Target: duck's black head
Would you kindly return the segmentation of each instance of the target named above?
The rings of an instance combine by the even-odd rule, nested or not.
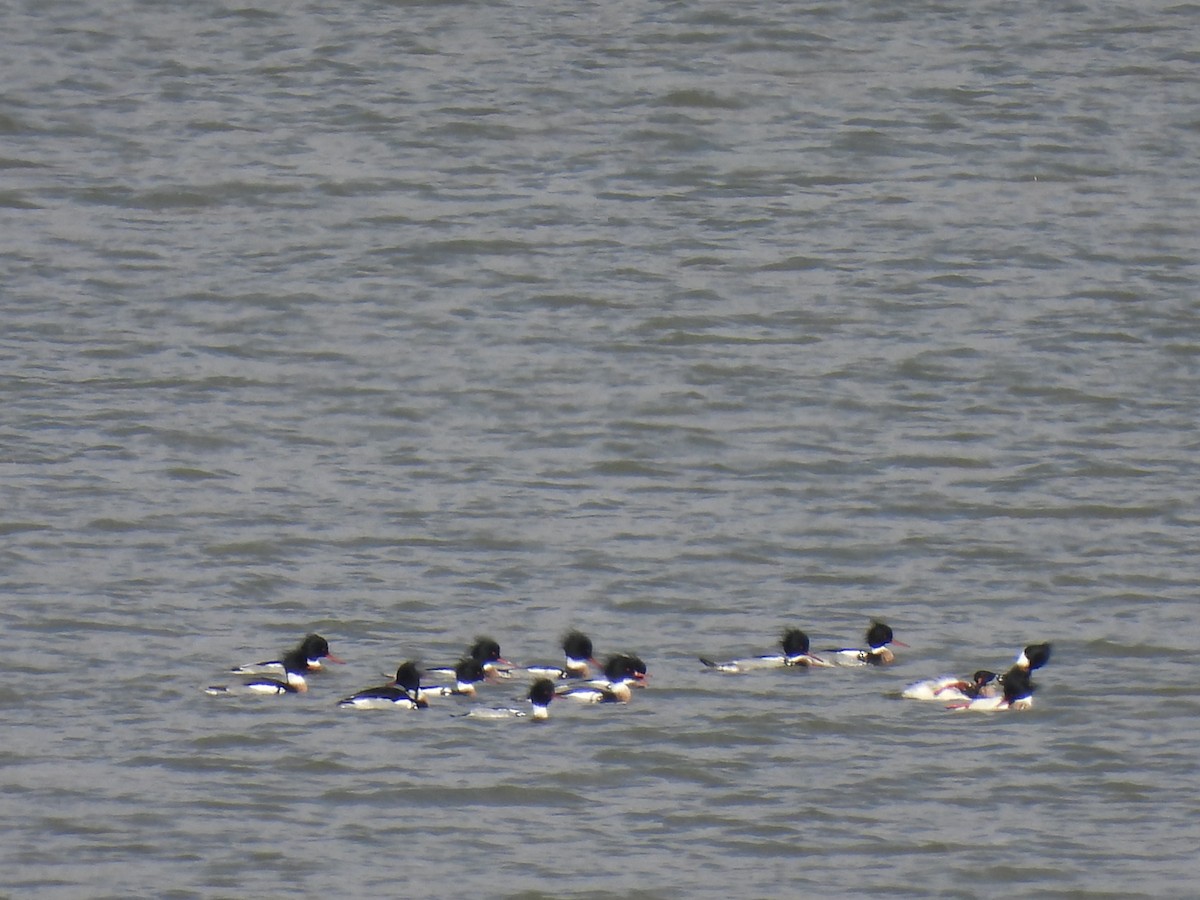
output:
[[[604,673],[609,682],[615,683],[626,680],[638,678],[637,667],[640,661],[626,654],[619,654],[609,658],[604,667]]]
[[[420,690],[420,682],[421,674],[417,663],[413,661],[406,661],[397,668],[395,683],[415,699]]]
[[[471,658],[463,658],[455,665],[455,677],[460,683],[467,684],[475,684],[484,680],[486,676],[483,664],[478,660]]]
[[[477,638],[471,646],[469,652],[470,657],[484,664],[499,662],[502,658],[500,645],[493,638],[482,636]]]
[[[543,707],[548,706],[555,696],[556,692],[554,682],[549,679],[543,678],[534,681],[530,688],[529,699],[534,705]]]
[[[566,656],[571,659],[587,660],[592,658],[594,653],[593,642],[588,636],[577,630],[573,630],[563,637],[562,648]]]
[[[299,646],[299,650],[304,653],[307,659],[321,659],[329,656],[330,652],[330,647],[328,641],[319,634],[311,633],[304,638]]]
[[[866,633],[866,638],[869,648],[875,650],[883,647],[894,641],[893,629],[882,622],[874,621]]]
[[[786,657],[798,656],[809,653],[810,641],[806,633],[797,628],[789,628],[784,631],[781,642],[784,653]]]
[[[1049,642],[1026,646],[1016,664],[1020,666],[1024,663],[1023,667],[1030,671],[1038,669],[1045,665],[1050,659],[1052,646]]]

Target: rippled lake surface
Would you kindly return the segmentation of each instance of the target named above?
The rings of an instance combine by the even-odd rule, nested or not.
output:
[[[707,3],[254,2],[16,2],[0,11],[7,47],[0,64],[0,385],[0,625],[4,632],[0,893],[16,898],[375,897],[618,898],[810,897],[1188,897],[1196,892],[1200,805],[1196,772],[1200,401],[1200,125],[1196,4]],[[410,658],[446,662],[485,632],[514,660],[552,659],[568,627],[647,660],[651,684],[624,707],[553,707],[547,724],[456,717],[471,704],[446,698],[420,714],[339,711],[334,702]],[[1055,642],[1032,712],[975,716],[894,698],[908,681],[1005,665],[1033,640]],[[888,621],[905,644],[892,668],[716,675],[696,658],[769,652],[786,624],[806,629],[816,649],[857,645],[872,616]],[[275,656],[309,631],[324,633],[342,659],[301,697],[206,697],[230,665]],[[486,686],[480,703],[509,703],[519,687]]]

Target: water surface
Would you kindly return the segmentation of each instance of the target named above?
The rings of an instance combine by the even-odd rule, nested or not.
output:
[[[1002,4],[611,4],[434,2],[264,5],[128,3],[14,4],[0,15],[10,46],[0,66],[2,308],[0,624],[7,635],[0,871],[12,897],[423,896],[666,898],[801,896],[1188,896],[1194,889],[1196,712],[1191,673],[1196,583],[1199,137],[1193,5],[1077,3],[1033,11]],[[471,722],[449,701],[418,715],[352,714],[333,703],[410,657],[440,663],[485,631],[515,660],[552,659],[567,627],[588,630],[601,653],[631,648],[649,662],[652,686],[623,708],[553,708],[549,724]],[[1056,643],[1031,713],[972,717],[891,696],[916,678],[1003,665],[1034,639]],[[695,656],[768,652],[785,623],[805,628],[818,648],[853,645],[876,615],[910,645],[890,670],[782,672],[733,679],[704,672]],[[299,697],[227,701],[201,693],[231,665],[278,654],[314,629],[346,660]],[[520,689],[499,685],[482,702],[508,702]]]

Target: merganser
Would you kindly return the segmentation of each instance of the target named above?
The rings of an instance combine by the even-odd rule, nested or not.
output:
[[[420,673],[416,663],[411,661],[406,661],[397,668],[395,680],[387,684],[365,689],[338,702],[337,706],[341,708],[372,709],[391,709],[395,708],[412,710],[427,708],[428,702],[421,696]]]
[[[547,678],[540,678],[535,680],[531,686],[528,696],[532,709],[532,714],[520,709],[496,707],[481,707],[473,709],[462,715],[475,718],[492,719],[522,718],[529,717],[536,721],[544,720],[549,717],[548,707],[556,695],[554,682]]]
[[[944,676],[914,683],[904,688],[900,695],[903,699],[944,701],[949,700],[974,699],[982,697],[998,696],[1000,689],[996,673],[986,670],[977,670],[969,680],[953,676]]]
[[[585,677],[590,673],[592,665],[599,669],[599,665],[594,658],[593,643],[588,636],[577,630],[573,630],[563,637],[561,645],[566,658],[565,666],[534,665],[526,666],[525,671],[535,678],[548,678],[556,680]]]
[[[246,679],[242,684],[230,686],[210,686],[204,690],[209,695],[252,694],[263,695],[274,695],[303,693],[309,690],[305,676],[306,660],[292,659],[286,663],[282,679],[274,678],[264,675]]]
[[[463,658],[454,668],[455,684],[451,685],[433,686],[422,688],[419,696],[460,696],[465,695],[474,696],[476,692],[476,686],[487,678],[483,664],[477,660],[469,658]]]
[[[831,664],[809,653],[810,642],[808,636],[799,628],[788,628],[783,633],[781,640],[782,655],[778,654],[719,662],[703,657],[698,658],[706,667],[727,673],[743,673],[756,670],[791,666],[804,667],[827,667]]]
[[[886,665],[894,661],[894,654],[887,645],[892,644],[902,647],[909,646],[894,638],[892,629],[888,625],[874,620],[866,633],[867,649],[831,649],[827,651],[834,654],[833,663],[840,666]]]
[[[290,666],[303,665],[302,671],[318,671],[323,668],[322,660],[327,658],[330,662],[342,664],[344,661],[331,654],[328,641],[323,637],[315,633],[306,635],[297,647],[285,654],[282,659],[244,665],[231,670],[233,674],[275,674],[283,676]]]
[[[486,674],[504,678],[511,677],[511,671],[500,667],[513,665],[501,655],[500,644],[490,637],[481,636],[476,638],[467,651],[467,657],[475,660],[482,664]],[[440,676],[455,676],[455,666],[439,666],[427,670],[432,674],[436,674]]]
[[[646,664],[640,657],[626,653],[619,653],[609,657],[608,661],[603,669],[603,677],[590,679],[581,683],[584,688],[609,688],[615,683],[609,672],[621,672],[625,673],[617,680],[624,680],[630,688],[634,687],[643,688],[647,687],[648,677]]]
[[[976,711],[1026,710],[1033,706],[1033,694],[1036,688],[1031,679],[1030,670],[1014,666],[1002,677],[1003,695],[955,702],[948,705],[948,709]]]
[[[605,678],[574,687],[559,691],[557,696],[587,703],[616,702],[628,702],[632,695],[630,685],[634,682],[645,678],[644,672],[638,672],[639,661],[634,657],[622,653],[610,658],[606,663],[604,669]]]
[[[900,696],[905,699],[944,701],[945,700],[969,700],[1002,696],[1003,677],[987,670],[978,670],[969,680],[952,676],[944,676],[911,684],[902,691]],[[1049,642],[1026,646],[1018,656],[1013,667],[1028,672],[1041,668],[1049,661],[1052,646]]]

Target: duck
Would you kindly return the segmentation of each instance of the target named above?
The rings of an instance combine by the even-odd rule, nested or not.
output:
[[[259,695],[270,696],[303,693],[308,691],[306,661],[297,658],[286,661],[282,677],[278,678],[263,674],[253,676],[236,685],[216,685],[207,687],[204,693],[215,696],[240,694],[245,695]]]
[[[617,654],[607,660],[604,667],[604,678],[556,692],[559,697],[585,703],[610,703],[614,702],[627,703],[632,697],[631,684],[645,678],[644,665],[635,657],[624,654]],[[638,671],[639,664],[643,667],[643,671]]]
[[[1014,665],[1001,678],[1003,689],[1002,695],[957,701],[947,705],[947,709],[975,711],[1026,710],[1032,708],[1036,686],[1032,681],[1031,672],[1027,669]]]
[[[555,680],[582,678],[590,674],[592,667],[600,668],[594,657],[593,641],[585,634],[577,630],[571,630],[563,637],[561,646],[565,656],[564,666],[540,665],[525,666],[525,672],[536,678],[548,678]]]
[[[987,670],[976,670],[968,680],[957,676],[943,676],[913,683],[904,688],[899,695],[902,699],[943,701],[947,700],[968,699],[999,695],[1000,689],[997,673]]]
[[[420,671],[415,661],[406,661],[398,667],[394,681],[378,686],[367,688],[337,702],[338,708],[369,709],[397,709],[414,710],[428,708],[428,702],[422,695],[420,684]]]
[[[502,678],[511,678],[511,672],[509,668],[512,664],[502,656],[500,644],[489,636],[478,636],[467,649],[466,656],[477,661],[482,664],[487,675]],[[429,669],[427,673],[445,677],[453,677],[455,673],[455,666],[437,666]]]
[[[783,653],[717,662],[705,657],[699,657],[700,662],[706,667],[725,673],[742,673],[765,669],[784,667],[827,667],[831,664],[809,652],[810,644],[808,635],[798,628],[788,628],[783,631],[780,643]]]
[[[506,707],[476,707],[463,714],[468,717],[486,719],[530,718],[535,721],[542,721],[549,718],[549,705],[557,695],[554,681],[548,678],[538,678],[532,683],[528,695],[528,699],[531,705],[531,712],[522,709]]]
[[[1004,675],[999,675],[989,670],[982,669],[975,671],[969,679],[948,675],[913,683],[904,688],[899,696],[904,699],[944,701],[949,700],[970,700],[1002,696]],[[1027,672],[1031,672],[1044,666],[1050,659],[1052,646],[1049,642],[1028,645],[1019,653],[1012,667]]]
[[[837,666],[846,666],[889,665],[895,660],[894,654],[888,645],[892,644],[902,647],[909,646],[895,639],[892,628],[885,623],[874,620],[865,634],[868,649],[831,649],[827,652],[834,654],[831,661]]]
[[[344,661],[331,653],[328,641],[319,634],[311,633],[304,637],[296,647],[288,652],[280,659],[248,664],[236,667],[231,670],[231,674],[246,675],[268,674],[284,676],[290,667],[295,672],[301,664],[305,672],[315,672],[323,669],[323,660],[343,665]]]
[[[487,674],[484,666],[480,661],[467,657],[457,663],[454,670],[455,684],[450,684],[425,687],[420,689],[420,697],[435,696],[473,696],[477,694],[476,686],[487,679]]]

